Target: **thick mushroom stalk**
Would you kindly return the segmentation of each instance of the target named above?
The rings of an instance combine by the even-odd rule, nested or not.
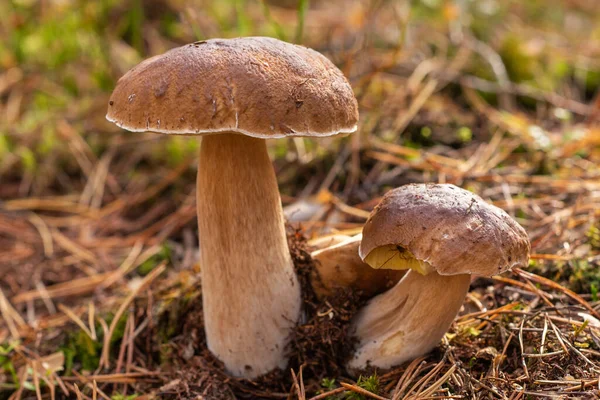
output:
[[[286,239],[283,216],[276,178],[268,156],[265,141],[237,134],[218,134],[204,137],[201,147],[197,186],[197,202],[204,317],[208,348],[222,361],[229,372],[238,377],[253,378],[277,368],[284,368],[287,361],[285,352],[292,330],[299,318],[301,301],[299,284],[295,274]]]
[[[356,316],[351,329],[354,335],[360,340],[353,357],[348,364],[348,370],[353,371],[363,369],[368,365],[383,368],[389,368],[428,353],[438,344],[458,312],[468,291],[471,276],[466,274],[447,276],[442,276],[435,272],[423,275],[411,269],[393,288],[371,300]]]

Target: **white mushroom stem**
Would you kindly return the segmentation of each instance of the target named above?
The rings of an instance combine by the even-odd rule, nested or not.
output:
[[[371,366],[389,368],[428,353],[438,344],[457,314],[468,291],[471,276],[465,274],[449,276],[443,276],[433,272],[425,276],[411,270],[393,288],[371,300],[356,316],[353,322],[352,331],[359,340],[359,344],[353,357],[348,364],[348,370],[355,371]]]
[[[235,134],[218,134],[204,137],[201,147],[197,187],[197,204],[204,319],[208,347],[224,364],[229,373],[239,377],[253,378],[286,365],[286,349],[292,330],[299,319],[301,302],[300,289],[288,248],[281,205],[276,178],[263,140]]]

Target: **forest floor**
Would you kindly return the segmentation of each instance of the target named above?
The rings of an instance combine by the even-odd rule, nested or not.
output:
[[[0,2],[0,293],[0,399],[37,398],[120,399],[149,398],[233,398],[362,399],[597,398],[600,394],[600,100],[600,11],[595,0],[421,2],[365,1],[191,1],[187,6],[176,0],[26,1]],[[343,138],[278,140],[268,143],[286,211],[302,205],[305,213],[289,212],[289,244],[299,272],[305,273],[313,267],[307,240],[331,232],[358,233],[371,210],[389,189],[411,182],[447,182],[466,188],[506,211],[526,229],[532,244],[531,265],[498,276],[474,279],[461,312],[437,348],[425,357],[387,371],[370,371],[357,380],[344,372],[343,363],[349,354],[348,322],[360,305],[352,293],[342,293],[319,303],[305,286],[306,323],[297,329],[289,369],[252,381],[230,378],[206,349],[203,334],[196,225],[195,184],[199,139],[126,132],[104,120],[109,95],[119,77],[142,59],[197,39],[251,35],[273,36],[312,47],[332,59],[349,78],[360,104],[359,132]]]

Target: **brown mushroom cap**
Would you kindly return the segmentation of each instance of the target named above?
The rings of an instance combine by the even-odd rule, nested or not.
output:
[[[489,276],[501,273],[515,266],[526,267],[529,257],[530,243],[525,230],[505,212],[499,208],[487,203],[478,196],[468,191],[449,184],[409,184],[388,192],[370,216],[363,229],[363,238],[359,250],[362,260],[376,248],[389,245],[398,245],[410,251],[417,259],[428,262],[442,275],[471,274]]]
[[[130,131],[148,131],[177,134],[208,134],[222,132],[233,132],[259,138],[278,138],[288,136],[328,136],[356,131],[358,118],[358,107],[350,85],[339,69],[323,55],[308,48],[265,37],[248,37],[232,39],[212,39],[183,46],[146,60],[127,72],[118,82],[109,102],[107,119]]]

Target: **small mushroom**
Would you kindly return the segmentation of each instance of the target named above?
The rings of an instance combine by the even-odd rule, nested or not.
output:
[[[301,300],[299,285],[287,245],[281,203],[275,174],[268,156],[265,139],[295,136],[321,137],[353,132],[357,129],[358,109],[351,87],[339,69],[319,52],[263,36],[232,39],[212,39],[183,46],[146,60],[126,73],[118,82],[109,102],[107,119],[128,130],[203,136],[197,178],[197,205],[204,320],[208,348],[220,359],[231,374],[250,379],[287,364],[286,349],[292,331],[300,316]]]
[[[425,354],[435,347],[449,327],[462,305],[470,284],[471,274],[489,276],[501,273],[516,266],[524,267],[528,264],[530,244],[525,230],[501,209],[489,204],[473,193],[448,184],[410,184],[388,192],[370,216],[363,229],[363,237],[359,250],[361,258],[374,268],[409,269],[405,276],[390,290],[372,299],[355,317],[350,331],[360,340],[358,346],[347,366],[351,372],[370,366],[388,368]]]
[[[336,290],[350,289],[360,294],[361,298],[368,299],[388,289],[397,283],[407,271],[401,270],[395,270],[373,269],[360,258],[358,250],[362,238],[362,234],[351,237],[337,235],[321,238],[326,243],[328,238],[332,245],[312,252],[311,256],[315,262],[315,269],[311,275],[311,285],[316,295],[321,298],[335,295]]]

